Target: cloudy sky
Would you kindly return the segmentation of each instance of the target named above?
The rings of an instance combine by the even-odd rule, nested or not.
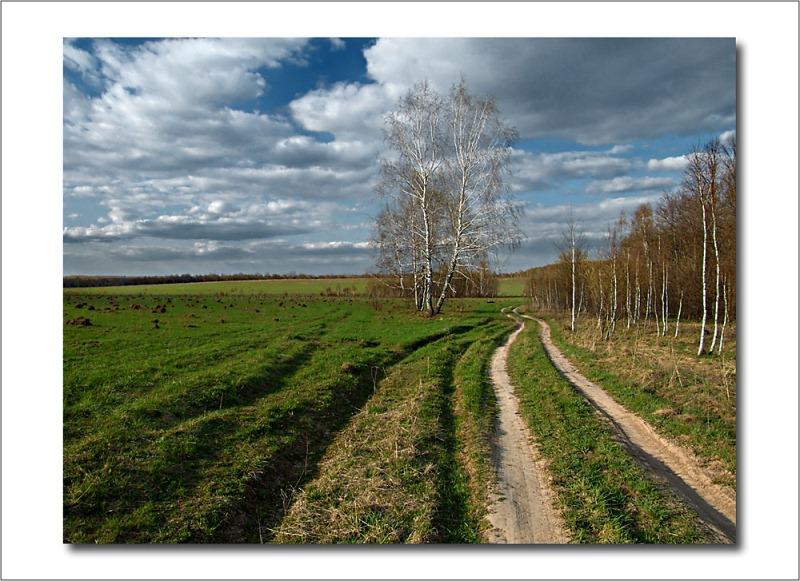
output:
[[[379,159],[390,154],[383,140],[384,117],[413,83],[424,79],[443,93],[463,76],[474,95],[494,95],[505,120],[520,132],[506,184],[524,209],[522,224],[527,240],[515,254],[504,256],[497,268],[507,272],[552,262],[569,211],[591,241],[600,242],[610,223],[643,202],[653,202],[682,179],[683,156],[694,146],[736,130],[736,44],[733,38],[696,39],[420,38],[272,38],[66,38],[63,42],[63,238],[65,274],[273,273],[343,274],[367,272],[375,262],[367,241],[379,204],[374,191]]]

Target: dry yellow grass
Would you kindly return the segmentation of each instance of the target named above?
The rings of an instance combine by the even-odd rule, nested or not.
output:
[[[300,492],[277,531],[274,540],[279,543],[425,543],[433,540],[432,521],[437,492],[431,474],[435,466],[421,442],[438,428],[421,410],[437,386],[419,379],[422,362],[397,366],[388,378],[381,381],[374,395],[334,440],[319,465],[318,475]]]

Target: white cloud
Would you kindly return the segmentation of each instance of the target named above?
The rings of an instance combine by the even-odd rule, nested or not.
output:
[[[661,194],[644,194],[631,197],[613,197],[587,204],[559,204],[552,206],[536,206],[528,208],[523,217],[521,229],[528,234],[520,249],[512,259],[521,269],[554,263],[558,259],[559,245],[563,245],[563,237],[570,219],[574,220],[577,230],[584,236],[589,254],[596,254],[606,249],[606,238],[609,228],[616,223],[621,214],[629,215],[643,204],[655,204],[660,198]]]
[[[339,82],[304,93],[280,109],[260,110],[256,98],[271,92],[271,71],[277,67],[305,63],[307,43],[301,39],[175,39],[125,47],[105,39],[83,44],[64,42],[64,66],[96,89],[87,93],[79,81],[64,83],[64,204],[80,200],[82,209],[64,232],[64,240],[86,247],[111,239],[113,247],[139,236],[143,241],[214,241],[204,255],[218,253],[235,241],[280,241],[306,251],[331,252],[342,247],[325,230],[352,233],[355,245],[368,236],[379,157],[386,152],[383,119],[410,85],[424,78],[443,92],[463,76],[474,94],[494,93],[506,119],[520,130],[522,139],[534,143],[545,136],[566,140],[568,150],[531,153],[519,149],[514,153],[509,184],[516,193],[555,192],[578,199],[587,192],[596,196],[643,195],[670,187],[673,178],[638,175],[644,171],[673,172],[679,170],[680,157],[639,159],[631,140],[657,135],[666,127],[678,134],[686,127],[705,129],[726,119],[730,102],[724,82],[715,88],[723,98],[706,98],[686,87],[683,67],[705,69],[707,62],[691,53],[692,46],[704,55],[727,55],[729,47],[715,42],[668,45],[687,58],[675,65],[647,43],[631,50],[630,41],[565,41],[561,39],[383,38],[365,51],[370,82]],[[588,55],[604,59],[603,73],[588,65]],[[302,232],[314,236],[307,248],[292,237]],[[343,47],[342,39],[331,39],[331,53]],[[581,149],[581,144],[604,144],[602,149]],[[663,74],[671,79],[669,87],[657,84]]]
[[[231,108],[269,89],[269,70],[284,62],[301,63],[305,41],[297,39],[238,40],[185,39],[153,42],[125,50],[113,41],[94,41],[94,56],[65,43],[65,66],[84,70],[93,66],[103,72],[104,93],[91,99],[65,80],[64,131],[64,194],[66,203],[77,196],[96,199],[96,214],[83,224],[71,225],[64,233],[65,242],[120,239],[141,236],[180,240],[194,237],[227,240],[272,237],[319,230],[333,225],[331,200],[356,196],[355,208],[369,201],[379,147],[380,129],[369,139],[353,130],[351,139],[323,142],[298,134],[289,117]],[[348,127],[347,119],[337,119],[335,111],[330,119],[320,118],[320,124]],[[349,212],[338,206],[343,227],[354,227]],[[295,200],[291,209],[277,207],[289,199]],[[372,98],[368,90],[359,100],[364,105]],[[302,215],[292,214],[302,205]],[[360,115],[366,126],[370,118]]]
[[[231,108],[231,104],[248,102],[267,90],[267,82],[257,68],[279,66],[279,59],[296,59],[304,44],[300,40],[184,39],[148,43],[126,51],[112,41],[95,41],[95,57],[103,74],[104,92],[90,100],[65,82],[65,127],[64,132],[65,178],[68,183],[74,168],[91,168],[91,174],[116,172],[163,177],[195,167],[226,166],[257,158],[278,139],[292,134],[291,124],[285,119]],[[85,54],[66,43],[65,53]]]
[[[601,180],[593,182],[586,188],[589,193],[594,193],[611,194],[629,192],[637,192],[657,190],[664,191],[675,185],[675,180],[671,178],[659,178],[648,176],[637,177],[631,176],[622,176],[607,180]]]
[[[380,84],[337,83],[331,88],[315,90],[292,102],[289,106],[293,116],[307,130],[319,132],[328,132],[343,140],[369,140],[379,142],[382,138],[382,119],[395,105],[397,100],[406,88],[392,83]]]
[[[688,161],[686,156],[678,156],[676,157],[670,157],[662,159],[650,159],[647,163],[647,169],[653,171],[683,171],[687,165]]]
[[[66,40],[63,44],[63,54],[64,66],[78,73],[83,81],[89,86],[96,90],[102,88],[102,82],[100,72],[100,63],[98,59],[89,52],[79,48],[73,44],[70,40]]]
[[[64,242],[80,242],[128,239],[135,237],[147,237],[178,240],[198,239],[213,240],[240,240],[273,238],[281,236],[309,233],[331,224],[331,215],[339,209],[333,204],[313,204],[299,200],[252,201],[246,205],[239,205],[226,201],[216,200],[207,205],[179,209],[174,212],[151,216],[138,212],[127,201],[111,201],[111,209],[107,212],[108,219],[98,225],[68,227],[64,229]]]

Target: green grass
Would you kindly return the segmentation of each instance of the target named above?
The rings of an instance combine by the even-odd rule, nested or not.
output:
[[[292,503],[296,491],[313,478],[324,452],[375,394],[376,369],[388,376],[403,361],[420,377],[424,352],[424,370],[439,386],[421,401],[420,416],[438,427],[415,444],[437,468],[429,526],[442,541],[466,538],[462,522],[469,522],[467,503],[473,492],[458,482],[465,482],[454,413],[453,370],[459,354],[484,337],[484,328],[505,325],[495,305],[482,301],[451,301],[443,315],[432,320],[418,317],[405,302],[384,301],[376,305],[367,300],[272,296],[258,293],[125,295],[92,292],[64,292],[64,541],[73,543],[188,542],[269,542]],[[75,327],[67,322],[89,317],[92,326]],[[443,347],[444,362],[430,354]],[[402,408],[405,399],[391,394]]]
[[[285,543],[480,543],[485,506],[482,494],[487,480],[488,454],[485,448],[492,419],[490,401],[491,387],[486,376],[485,357],[498,338],[507,334],[509,324],[492,313],[474,325],[463,325],[417,349],[389,371],[376,387],[372,397],[333,442],[321,462],[318,474],[304,488],[277,532],[276,541]],[[477,457],[484,464],[475,471]]]
[[[434,320],[418,316],[407,301],[374,300],[292,292],[265,292],[260,280],[233,289],[195,292],[202,285],[159,286],[139,295],[126,288],[116,294],[102,288],[64,291],[63,411],[64,423],[64,541],[72,543],[256,543],[263,542],[386,543],[481,543],[486,522],[486,492],[493,479],[489,443],[494,424],[495,403],[487,371],[492,352],[510,332],[511,322],[499,313],[503,301],[451,300]],[[553,473],[576,540],[584,542],[703,542],[705,538],[681,503],[645,479],[610,436],[589,407],[562,383],[527,332],[512,353],[511,375],[520,385],[525,412],[551,455]],[[80,316],[91,320],[89,327],[72,325]]]
[[[344,296],[363,295],[371,279],[367,277],[354,277],[350,278],[313,278],[230,281],[121,286],[117,287],[71,288],[64,289],[64,295],[83,295],[89,292],[99,295],[129,296],[206,295],[287,295]]]
[[[530,321],[526,330],[512,347],[509,359],[509,373],[515,385],[523,416],[528,423],[552,474],[554,488],[561,506],[563,519],[575,542],[623,544],[632,543],[712,543],[712,537],[699,523],[696,515],[662,484],[651,481],[623,448],[612,436],[609,428],[593,409],[559,374],[550,363],[535,333],[537,325]]]
[[[367,293],[371,278],[365,277],[278,279],[239,281],[221,281],[190,283],[184,283],[81,288],[65,288],[63,294],[79,296],[88,293],[99,295],[129,296],[204,295],[292,295],[341,297],[362,296]],[[498,295],[502,297],[522,297],[525,285],[525,278],[499,277]]]
[[[523,297],[526,289],[527,279],[523,277],[499,277],[498,282],[498,296],[503,297]]]

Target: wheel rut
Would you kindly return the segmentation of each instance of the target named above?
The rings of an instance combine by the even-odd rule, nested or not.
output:
[[[490,508],[489,521],[493,527],[488,534],[488,542],[493,543],[520,544],[566,544],[569,539],[555,505],[555,497],[548,484],[548,477],[528,428],[519,412],[519,404],[507,371],[507,360],[509,348],[525,327],[524,322],[516,318],[519,325],[504,344],[496,350],[492,359],[490,372],[499,410],[492,450],[497,479],[497,484],[490,496]]]
[[[712,471],[704,467],[701,461],[692,451],[668,441],[657,433],[648,423],[618,403],[604,390],[580,374],[551,340],[550,327],[545,321],[525,315],[520,316],[538,322],[540,326],[540,340],[551,362],[566,380],[586,398],[598,411],[608,419],[618,435],[622,443],[637,462],[671,487],[675,493],[696,510],[699,516],[716,534],[720,543],[736,543],[736,496],[735,491],[716,483]]]

